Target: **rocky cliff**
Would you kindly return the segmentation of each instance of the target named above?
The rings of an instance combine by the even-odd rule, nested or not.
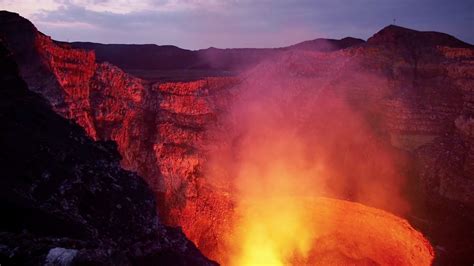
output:
[[[21,73],[31,90],[39,93],[45,97],[56,112],[82,126],[89,136],[96,140],[113,140],[122,158],[121,165],[125,168],[133,171],[144,177],[154,192],[160,208],[160,216],[169,224],[182,226],[193,241],[205,243],[214,242],[200,239],[213,238],[218,230],[209,231],[207,228],[220,226],[220,219],[214,218],[232,209],[230,200],[225,195],[209,187],[202,174],[203,162],[210,139],[204,135],[205,128],[216,121],[216,116],[231,97],[226,89],[238,83],[236,78],[209,78],[189,83],[167,83],[153,85],[129,75],[109,63],[96,63],[93,52],[71,48],[66,45],[58,45],[49,38],[38,32],[30,22],[13,13],[2,12],[1,35],[13,52],[13,56],[19,64]],[[31,54],[38,61],[33,69],[27,59],[21,60]],[[20,35],[15,30],[17,24],[26,29]],[[43,84],[42,80],[49,80],[49,84]],[[196,212],[203,214],[196,218]],[[205,231],[209,236],[202,236]],[[42,72],[36,75],[39,68]]]
[[[2,128],[0,135],[0,165],[3,171],[1,181],[1,204],[2,217],[0,233],[0,260],[3,265],[150,265],[163,264],[186,265],[215,265],[206,259],[179,229],[164,226],[157,217],[155,196],[144,181],[134,173],[123,170],[120,166],[120,156],[113,142],[94,142],[85,134],[84,129],[56,114],[42,97],[30,91],[24,81],[20,79],[12,54],[0,42],[0,121]]]

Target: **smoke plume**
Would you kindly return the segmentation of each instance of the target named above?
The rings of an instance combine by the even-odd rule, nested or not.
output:
[[[312,228],[305,206],[306,200],[322,196],[355,201],[400,214],[409,209],[400,192],[405,180],[404,173],[400,170],[403,163],[403,156],[389,144],[386,133],[383,129],[383,119],[377,113],[376,99],[379,92],[387,89],[388,84],[381,76],[364,71],[357,59],[343,52],[329,54],[309,52],[290,52],[262,63],[242,76],[243,82],[235,88],[237,97],[224,116],[220,127],[214,130],[220,144],[210,160],[208,175],[213,182],[227,185],[236,203],[235,229],[229,238],[232,253],[230,260],[237,265],[243,265],[247,263],[270,262],[275,265],[284,264],[299,257],[306,258],[317,228]]]

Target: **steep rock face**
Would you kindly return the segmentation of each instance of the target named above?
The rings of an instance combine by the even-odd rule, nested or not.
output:
[[[423,183],[426,187],[428,194],[434,194],[466,204],[474,209],[474,195],[472,191],[474,184],[472,166],[474,157],[472,157],[473,141],[473,132],[472,127],[473,114],[472,100],[474,80],[474,49],[451,48],[439,50],[443,55],[449,59],[441,65],[445,70],[446,75],[450,80],[453,87],[458,88],[461,95],[462,100],[458,102],[456,116],[451,117],[449,127],[451,130],[446,132],[442,137],[436,140],[431,144],[420,149],[418,153],[422,160],[426,160],[422,172],[422,178],[427,178]]]
[[[215,144],[213,136],[207,133],[208,128],[216,124],[226,105],[233,98],[232,89],[239,81],[232,78],[210,78],[187,83],[166,83],[153,85],[152,90],[159,95],[160,100],[159,105],[160,109],[156,116],[156,139],[152,145],[157,164],[164,178],[163,191],[163,209],[167,210],[166,219],[170,224],[182,226],[187,236],[191,239],[201,248],[206,250],[206,254],[214,255],[219,252],[217,244],[223,233],[228,231],[228,225],[224,221],[231,216],[233,205],[228,193],[210,185],[204,174],[204,170],[209,153]]]
[[[142,153],[144,142],[146,139],[146,133],[143,129],[143,125],[139,124],[144,122],[145,110],[144,106],[147,96],[145,87],[142,81],[126,74],[118,68],[107,63],[97,64],[96,70],[93,76],[89,81],[90,87],[89,97],[87,99],[90,107],[87,111],[93,119],[93,125],[99,139],[116,141],[119,150],[123,157],[122,164],[125,167],[136,171],[141,175],[147,176],[147,171],[138,167],[135,161],[138,160],[145,164],[156,163],[144,157]]]
[[[3,172],[1,181],[1,207],[4,217],[1,222],[0,243],[0,262],[7,264],[54,264],[69,265],[73,264],[138,265],[169,263],[180,265],[212,265],[179,230],[166,227],[159,222],[156,214],[155,197],[144,181],[135,174],[121,169],[119,164],[120,156],[111,142],[95,142],[86,136],[82,128],[54,113],[40,96],[28,90],[26,84],[19,78],[16,66],[5,46],[0,42],[0,123],[2,124],[0,162]]]
[[[157,196],[160,209],[160,215],[169,224],[181,226],[192,240],[201,243],[211,243],[210,238],[216,238],[214,234],[219,232],[220,222],[233,207],[226,194],[209,187],[203,177],[202,170],[210,140],[204,133],[207,127],[216,121],[216,117],[232,97],[226,89],[235,85],[238,81],[232,78],[214,78],[204,79],[189,83],[169,83],[150,85],[125,73],[118,68],[108,63],[96,63],[94,53],[54,43],[50,38],[36,31],[33,25],[26,23],[24,19],[19,21],[32,27],[26,34],[32,34],[30,45],[31,53],[41,59],[38,65],[46,69],[43,78],[51,77],[55,82],[55,89],[62,91],[53,97],[47,92],[50,88],[41,87],[37,81],[41,78],[26,80],[30,88],[40,88],[39,92],[52,104],[56,112],[78,123],[94,139],[115,141],[122,158],[121,163],[123,167],[134,171],[143,176]],[[13,48],[16,56],[24,53],[24,47],[16,47],[14,41],[20,34],[13,32],[2,33]],[[26,62],[23,66],[22,76],[29,76],[33,70],[28,68]],[[3,15],[16,24],[18,16],[8,13]],[[206,250],[213,250],[212,245]],[[195,213],[201,213],[197,218]]]
[[[474,222],[474,174],[473,169],[474,159],[473,152],[474,148],[473,135],[473,119],[474,115],[472,102],[474,83],[474,49],[458,48],[447,48],[438,49],[442,55],[447,58],[447,62],[442,65],[446,70],[446,76],[450,78],[453,85],[459,88],[462,94],[462,103],[458,106],[460,110],[457,117],[451,121],[450,130],[430,143],[416,150],[416,154],[418,161],[418,171],[421,185],[428,205],[430,209],[427,216],[436,221],[430,229],[435,239],[453,239],[440,245],[444,247],[448,246],[447,250],[440,250],[440,254],[452,252],[452,261],[442,258],[439,263],[445,264],[452,263],[465,264],[472,260],[472,255],[468,255],[473,248],[471,239],[474,234],[473,226]],[[445,229],[447,223],[451,225],[449,229]]]
[[[54,44],[50,37],[38,33],[35,40],[35,44],[40,56],[59,84],[64,96],[61,100],[60,105],[55,107],[56,111],[62,114],[66,117],[75,121],[85,129],[88,135],[97,140],[97,137],[90,112],[91,108],[89,100],[90,96],[89,82],[95,72],[96,65],[95,62],[95,54],[91,52],[80,50],[73,50],[66,47],[62,47]]]
[[[394,26],[390,26],[381,31],[368,40],[368,45],[376,49],[384,49],[390,53],[389,60],[394,62],[389,71],[393,91],[383,100],[384,116],[394,144],[410,150],[421,148],[415,152],[422,161],[420,172],[421,183],[428,195],[442,198],[433,202],[440,202],[444,199],[453,200],[472,207],[472,193],[471,166],[473,161],[471,156],[472,92],[474,67],[474,46],[462,42],[449,35],[430,32],[419,32]]]
[[[474,46],[462,42],[449,35],[430,32],[420,32],[391,26],[383,30],[367,41],[368,45],[375,48],[382,47],[390,52],[393,64],[391,74],[395,91],[384,102],[387,127],[390,131],[392,143],[405,149],[414,151],[416,162],[415,170],[420,197],[413,201],[414,210],[413,215],[427,220],[419,224],[437,246],[438,264],[464,264],[473,259],[469,251],[473,248],[470,240],[474,233],[472,225],[474,224],[472,165],[472,109],[472,99],[474,51]]]

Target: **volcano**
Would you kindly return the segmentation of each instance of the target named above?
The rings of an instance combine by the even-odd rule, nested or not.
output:
[[[14,213],[2,225],[0,236],[0,259],[6,263],[45,263],[65,259],[69,263],[144,265],[159,263],[178,265],[269,265],[456,265],[472,263],[474,246],[474,146],[472,124],[474,113],[474,46],[443,33],[417,31],[393,25],[385,27],[366,41],[349,37],[341,39],[318,39],[280,48],[186,50],[174,46],[107,44],[57,41],[38,31],[31,22],[15,13],[0,11],[0,35],[10,71],[1,79],[6,85],[14,76],[20,85],[8,86],[0,107],[9,106],[1,116],[9,129],[0,135],[5,150],[15,154],[2,166],[9,174],[5,186],[3,213]],[[28,222],[31,209],[38,225]],[[13,87],[21,87],[22,94],[13,96]],[[30,101],[40,106],[31,110]]]

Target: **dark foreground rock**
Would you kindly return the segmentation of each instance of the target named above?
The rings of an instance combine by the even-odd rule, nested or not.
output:
[[[120,166],[120,156],[113,142],[95,142],[88,137],[82,128],[55,113],[44,99],[27,89],[27,85],[19,78],[17,68],[8,50],[0,42],[0,167],[2,171],[0,182],[0,205],[2,217],[0,224],[0,264],[5,265],[207,265],[212,265],[184,235],[181,230],[164,226],[158,221],[154,195],[143,180],[134,173],[123,170]]]

